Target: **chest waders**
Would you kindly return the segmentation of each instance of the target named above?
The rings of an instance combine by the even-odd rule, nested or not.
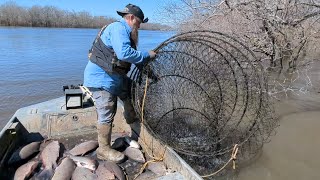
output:
[[[107,72],[107,73],[114,74],[126,75],[130,70],[131,67],[131,63],[123,61],[118,59],[113,49],[110,48],[106,46],[103,42],[101,38],[101,34],[105,28],[108,26],[104,26],[100,31],[97,36],[93,43],[88,56],[91,62],[97,65]],[[130,38],[132,48],[136,49],[136,47],[132,39]]]

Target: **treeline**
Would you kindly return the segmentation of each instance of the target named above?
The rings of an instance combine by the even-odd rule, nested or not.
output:
[[[275,95],[290,92],[294,94],[303,93],[308,88],[312,87],[319,80],[311,81],[309,75],[314,59],[319,60],[320,54],[320,0],[236,0],[177,0],[173,1],[167,1],[161,9],[159,15],[166,18],[169,23],[174,24],[179,28],[179,31],[202,30],[208,30],[222,32],[236,38],[248,46],[261,61],[264,68],[268,72],[273,76],[269,78],[269,86],[272,90],[271,94]]]
[[[304,60],[306,54],[314,54],[314,50],[308,51],[308,47],[312,47],[315,41],[319,42],[320,26],[320,0],[296,0],[292,1],[276,0],[217,0],[179,0],[175,1],[171,1],[162,8],[164,10],[160,14],[178,26],[180,31],[199,30],[207,29],[208,30],[217,31],[229,34],[244,42],[248,46],[262,59],[267,60],[267,65],[269,69],[277,69],[281,73],[283,70],[291,72],[295,70],[299,64],[299,60]],[[320,51],[320,47],[318,44],[316,53]]]
[[[14,2],[8,2],[0,6],[0,26],[16,26],[39,27],[52,27],[75,28],[100,28],[105,25],[116,21],[116,19],[103,16],[92,16],[89,12],[83,11],[79,12],[63,10],[52,6],[33,6],[30,8],[26,8],[18,5]],[[142,29],[159,30],[164,30],[170,28],[160,24],[156,24],[148,23],[142,27]]]

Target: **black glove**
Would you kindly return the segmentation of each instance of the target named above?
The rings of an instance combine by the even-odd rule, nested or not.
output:
[[[136,66],[138,69],[140,73],[139,72],[140,76],[139,78],[138,76],[138,83],[141,84],[142,78],[142,74],[144,74],[148,76],[148,78],[149,78],[156,82],[156,80],[157,82],[159,78],[157,76],[153,71],[150,65],[136,64]]]
[[[158,76],[156,75],[150,66],[151,65],[147,65],[146,67],[145,65],[145,68],[144,72],[148,77],[149,78],[156,82],[159,80]]]

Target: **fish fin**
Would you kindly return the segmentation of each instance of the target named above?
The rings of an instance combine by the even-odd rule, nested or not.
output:
[[[52,165],[53,169],[56,169],[58,165],[56,164],[58,163],[56,163]]]
[[[51,140],[52,139],[48,137],[44,137],[43,143],[47,143],[46,142]]]
[[[50,180],[53,175],[53,169],[44,169],[37,177],[38,180]]]
[[[71,155],[69,151],[65,151],[67,152],[64,152],[62,158],[65,157],[69,157]]]

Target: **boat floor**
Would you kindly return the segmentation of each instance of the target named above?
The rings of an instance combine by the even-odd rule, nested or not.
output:
[[[56,138],[49,139],[42,143],[40,147],[40,153],[39,153],[25,161],[23,161],[20,163],[5,167],[7,174],[3,178],[9,179],[13,179],[15,171],[18,167],[29,161],[35,160],[36,161],[40,161],[40,155],[43,149],[47,144],[53,140],[57,140],[60,144],[60,157],[57,164],[59,164],[67,152],[78,144],[91,140],[97,139],[97,133],[87,133],[85,134],[72,136],[68,137],[64,137]],[[136,178],[140,171],[143,166],[143,163],[137,162],[129,158],[125,158],[127,159],[123,163],[118,164],[123,171],[126,176],[127,180],[132,180]],[[161,180],[170,179],[184,179],[180,173],[174,172],[170,172],[169,171],[164,174],[158,175],[154,174],[154,176],[149,176],[145,179],[163,179]],[[112,141],[116,138],[128,135],[129,133],[125,132],[121,133],[117,132],[112,134]],[[96,157],[96,153],[97,152],[93,151],[86,154],[85,156],[87,156],[97,160],[97,161],[101,161]],[[40,166],[30,179],[35,179],[40,170]],[[146,162],[151,159],[145,154]],[[145,168],[144,173],[151,171]],[[143,150],[142,148],[142,152],[144,152]]]
[[[65,97],[61,97],[59,98],[33,105],[19,109],[6,125],[7,128],[11,127],[12,123],[21,123],[21,126],[30,134],[34,133],[42,137],[46,136],[53,140],[58,140],[61,144],[63,150],[66,151],[71,149],[76,145],[89,140],[97,140],[96,129],[96,119],[97,117],[94,106],[90,106],[80,109],[75,109],[65,110]],[[162,157],[166,172],[158,176],[150,177],[145,179],[159,179],[163,180],[168,179],[202,179],[174,150],[169,147],[165,146],[148,132],[146,128],[142,124],[140,135],[139,142],[143,149],[142,150],[147,161],[154,157],[149,157],[148,152],[151,156],[158,157]],[[125,121],[122,115],[123,113],[123,107],[119,102],[116,116],[115,117],[113,131],[113,136],[120,133],[120,136],[124,136],[129,134],[128,131],[131,131],[130,127]],[[123,169],[128,179],[133,179],[138,173],[143,165],[128,158],[124,163],[119,164]],[[3,172],[7,173],[4,178],[7,179],[13,179],[14,173],[19,166],[7,166]],[[40,152],[34,159],[40,160],[41,149],[40,147]],[[95,158],[95,152],[92,152],[87,155]],[[62,158],[60,158],[57,164],[59,164]],[[63,151],[60,156],[63,157]],[[5,129],[0,132],[4,133]],[[3,178],[1,173],[0,179]],[[27,143],[25,140],[23,143]],[[24,139],[20,137],[19,139]]]
[[[95,133],[88,133],[90,134],[71,136],[73,137],[61,138],[54,139],[57,140],[62,144],[63,144],[65,149],[68,150],[72,149],[75,146],[80,143],[92,140],[96,140],[97,138],[97,134]],[[127,177],[129,180],[134,179],[134,178],[140,171],[143,165],[143,163],[140,163],[128,158],[125,158],[127,159],[123,162],[119,164],[118,164],[125,173]],[[113,133],[113,135],[112,140],[113,140],[117,137],[128,135],[130,133],[123,132],[125,133]],[[98,161],[101,161],[97,158],[95,150],[87,155]]]

